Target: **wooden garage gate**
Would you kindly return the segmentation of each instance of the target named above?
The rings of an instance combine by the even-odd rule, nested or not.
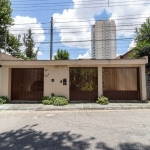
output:
[[[24,68],[26,69],[14,68],[16,69],[12,69],[12,76],[11,93],[11,99],[14,100],[30,100],[34,101],[41,100],[43,96],[43,89],[44,69],[42,68]]]
[[[82,101],[95,102],[98,96],[98,70],[95,66],[95,68],[89,68],[85,67],[83,68],[79,67],[77,68],[70,68],[70,100],[73,101]]]
[[[109,98],[109,100],[139,100],[140,98],[139,73],[139,68],[103,68],[103,95]]]

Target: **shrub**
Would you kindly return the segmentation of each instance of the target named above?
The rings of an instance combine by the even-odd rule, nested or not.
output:
[[[109,104],[108,98],[103,96],[102,96],[98,97],[98,98],[96,102],[98,104],[105,105]]]
[[[68,99],[66,97],[62,96],[55,96],[50,99],[52,100],[54,105],[57,106],[61,106],[69,104],[68,103]]]
[[[42,101],[45,100],[49,100],[51,98],[48,96],[43,96]]]
[[[50,98],[51,97],[45,96],[42,98],[42,103],[45,105],[52,105],[52,104],[56,106],[58,106],[67,105],[68,103],[68,99],[66,97],[62,96],[54,96]]]
[[[0,96],[0,99],[7,101],[4,103],[6,103],[10,102],[8,97],[4,96]]]
[[[0,104],[5,104],[6,102],[7,101],[1,98],[0,99]]]
[[[53,101],[51,100],[42,100],[42,103],[45,105],[52,105],[53,103]]]

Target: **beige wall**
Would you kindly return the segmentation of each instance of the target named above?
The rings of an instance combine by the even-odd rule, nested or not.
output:
[[[44,95],[47,96],[51,96],[51,93],[54,93],[54,95],[59,95],[67,97],[69,100],[69,67],[65,66],[48,66],[50,67],[45,67],[44,70]],[[62,80],[63,80],[63,79],[67,79],[67,85],[62,85],[64,84],[59,82]],[[51,79],[54,79],[54,82],[51,82]]]
[[[147,99],[146,88],[146,78],[145,69],[145,65],[142,65],[140,68],[140,92],[141,100],[146,100]]]
[[[98,67],[98,94],[99,96],[103,94],[102,83],[102,67],[140,67],[140,81],[141,89],[140,87],[141,96],[141,100],[145,100],[146,98],[146,92],[145,71],[145,65],[148,61],[146,56],[146,58],[139,59],[125,60],[86,60],[66,61],[2,61],[0,62],[2,66],[1,87],[1,95],[8,96],[10,99],[11,93],[11,68],[44,68],[44,95],[47,96],[51,96],[51,93],[54,93],[56,95],[61,95],[66,96],[69,100],[69,67]],[[67,85],[63,85],[63,84],[59,82],[65,78],[66,80],[67,78]],[[56,80],[53,82],[51,82],[51,78],[52,79]]]
[[[48,67],[44,67],[44,95],[47,96],[51,96],[51,93],[54,93],[54,95],[61,95],[67,97],[69,100],[69,66],[46,66]],[[2,67],[2,72],[1,89],[1,95],[6,96],[8,96],[11,100],[11,68],[7,67]],[[146,100],[146,87],[145,70],[145,65],[144,65],[140,67],[140,90],[141,100]],[[103,95],[103,91],[102,86],[103,86],[102,77],[102,66],[98,66],[98,96]],[[59,82],[65,78],[66,80],[67,78],[67,85],[62,85],[64,84]],[[54,82],[51,82],[51,79],[54,79]]]
[[[11,69],[8,67],[2,67],[2,74],[1,89],[1,94],[2,96],[6,96],[10,98],[9,99],[11,98]]]

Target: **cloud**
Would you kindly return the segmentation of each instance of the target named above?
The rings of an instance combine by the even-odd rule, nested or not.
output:
[[[121,3],[117,0],[110,0],[110,6],[114,6],[114,7],[107,7],[106,2],[108,5],[108,0],[98,1],[89,0],[87,1],[82,2],[79,0],[73,0],[73,4],[72,8],[66,9],[61,13],[56,13],[53,15],[54,19],[54,27],[59,33],[59,35],[61,39],[60,41],[66,46],[89,49],[90,51],[91,43],[92,42],[62,42],[65,41],[76,41],[91,40],[91,27],[95,22],[95,16],[102,14],[102,12],[106,11],[106,13],[110,15],[110,19],[114,19],[116,23],[117,34],[117,38],[123,37],[126,38],[133,37],[134,35],[135,28],[141,26],[139,25],[147,19],[145,18],[150,16],[150,11],[148,3],[146,6],[146,4],[147,0],[139,1],[128,1]],[[113,5],[127,5],[125,6],[115,6]],[[137,14],[141,14],[139,15],[137,17]],[[118,2],[119,3],[114,3],[114,2]],[[141,4],[139,5],[135,5],[137,4]],[[106,4],[101,4],[104,3]],[[69,33],[64,33],[67,32]]]
[[[132,40],[129,46],[128,50],[129,52],[132,48],[136,47],[136,44],[134,40]]]
[[[24,34],[28,32],[26,31],[31,28],[32,30],[32,34],[33,32],[32,36],[34,40],[35,44],[35,50],[39,48],[38,47],[41,45],[39,44],[45,40],[44,31],[41,24],[37,22],[37,19],[35,18],[26,17],[22,16],[16,16],[14,19],[14,25],[9,28],[10,33],[14,34],[16,36],[20,34],[21,36],[21,42],[23,42],[22,39]],[[23,51],[25,50],[25,46],[22,46],[21,49]],[[43,52],[39,51],[38,55],[42,55],[42,53]],[[41,34],[38,34],[39,33]]]
[[[117,52],[116,57],[117,57],[123,54],[118,54]]]
[[[86,53],[82,55],[80,54],[77,59],[87,59],[91,58],[90,52],[88,50]]]
[[[38,53],[38,56],[42,56],[43,54],[40,50]]]
[[[54,56],[58,55],[55,53],[54,52],[52,59],[53,60],[54,60]]]

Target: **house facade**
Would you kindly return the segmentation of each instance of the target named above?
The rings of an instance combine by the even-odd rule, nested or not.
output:
[[[145,69],[145,65],[148,61],[147,57],[136,59],[125,60],[123,59],[119,60],[115,59],[111,60],[60,60],[56,61],[42,60],[27,61],[3,57],[1,53],[0,66],[1,64],[0,73],[0,95],[7,96],[10,100],[15,101],[39,101],[44,96],[50,96],[59,95],[67,97],[71,101],[84,101],[95,102],[98,96],[103,95],[107,97],[111,100],[146,100],[146,88]]]

